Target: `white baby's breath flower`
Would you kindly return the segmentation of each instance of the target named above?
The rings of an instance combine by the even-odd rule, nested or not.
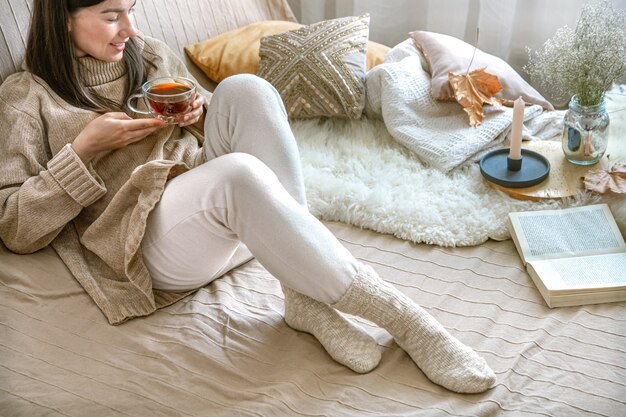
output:
[[[613,83],[626,73],[626,15],[623,10],[615,10],[607,0],[600,3],[587,5],[583,8],[575,29],[565,26],[557,30],[553,38],[546,41],[540,50],[533,52],[528,48],[529,60],[524,69],[531,77],[533,81],[543,86],[557,99],[565,99],[577,94],[581,105],[595,105],[601,101],[604,93],[610,88]]]

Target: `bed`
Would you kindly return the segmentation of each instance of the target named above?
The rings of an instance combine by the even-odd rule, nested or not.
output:
[[[469,395],[454,394],[430,382],[385,332],[365,321],[358,321],[376,338],[383,354],[379,367],[361,376],[334,362],[312,336],[290,329],[283,320],[283,296],[278,282],[253,259],[237,267],[218,280],[178,302],[151,315],[112,327],[50,247],[30,255],[16,255],[0,244],[0,415],[8,416],[438,416],[626,416],[626,302],[549,309],[526,272],[511,240],[488,240],[479,245],[450,247],[417,243],[338,222],[326,221],[327,226],[358,259],[375,267],[382,276],[434,315],[453,335],[479,352],[497,373],[497,384],[485,393]],[[177,2],[139,0],[136,10],[137,26],[145,33],[165,40],[187,63],[191,71],[208,89],[211,82],[186,57],[182,47],[256,21],[271,20],[296,21],[285,0],[189,0]],[[30,11],[31,0],[3,0],[0,18],[2,39],[0,43],[1,80],[20,67]]]

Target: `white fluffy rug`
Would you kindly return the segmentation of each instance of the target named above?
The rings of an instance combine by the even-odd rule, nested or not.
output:
[[[510,238],[506,223],[508,212],[562,207],[598,201],[587,194],[582,194],[572,201],[562,202],[553,201],[535,202],[516,200],[487,186],[484,182],[477,163],[468,164],[447,174],[433,168],[427,168],[408,150],[393,140],[382,121],[365,118],[353,121],[332,119],[293,121],[292,127],[300,148],[309,207],[313,214],[324,220],[338,221],[392,235],[405,240],[445,246],[467,246],[480,244],[490,238],[498,240]],[[626,221],[626,202],[622,195],[608,201],[622,228]]]

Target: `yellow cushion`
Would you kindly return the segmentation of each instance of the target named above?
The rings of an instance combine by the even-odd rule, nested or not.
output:
[[[263,36],[270,36],[300,28],[305,25],[288,21],[260,21],[219,35],[204,41],[195,44],[189,45],[184,48],[187,55],[210,79],[218,83],[228,76],[241,73],[249,73],[256,74],[260,60],[259,56],[260,40]],[[385,56],[390,48],[384,45],[369,40],[366,57],[366,70],[383,62]]]
[[[368,41],[368,44],[366,54],[366,69],[369,70],[375,66],[383,63],[384,59],[389,51],[391,47],[372,41]]]

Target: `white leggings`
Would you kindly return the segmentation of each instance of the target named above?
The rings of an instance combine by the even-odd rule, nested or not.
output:
[[[148,218],[146,234],[142,243],[144,260],[151,274],[154,288],[173,291],[184,291],[201,287],[222,275],[229,261],[242,241],[265,268],[286,286],[322,302],[333,303],[342,297],[356,275],[357,261],[338,241],[327,228],[308,212],[298,151],[281,98],[269,83],[254,75],[236,75],[223,80],[215,90],[206,116],[204,149],[207,157],[207,162],[169,181],[160,201]]]

